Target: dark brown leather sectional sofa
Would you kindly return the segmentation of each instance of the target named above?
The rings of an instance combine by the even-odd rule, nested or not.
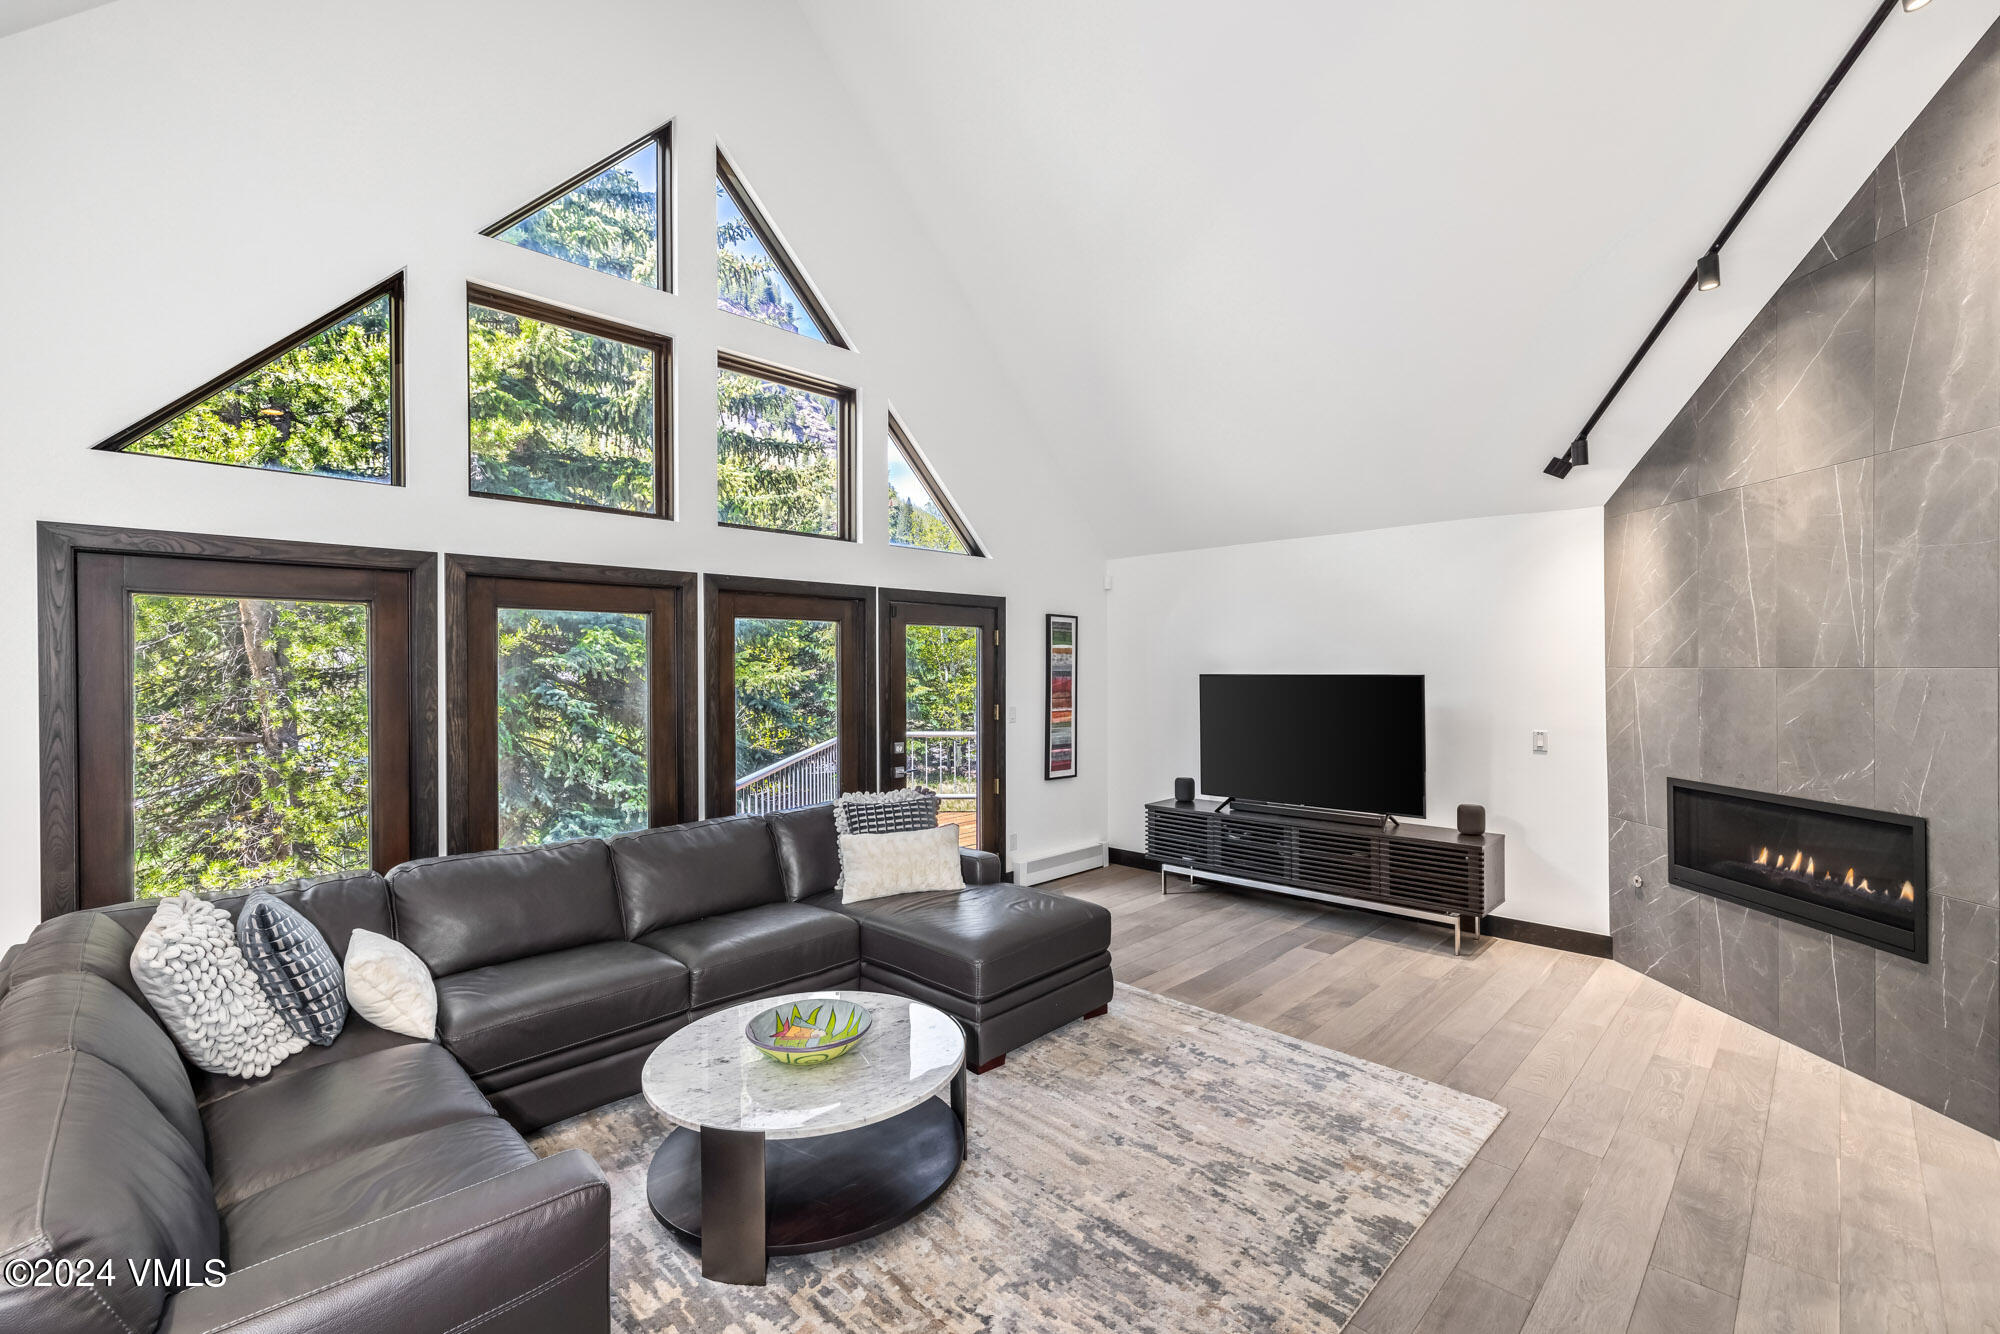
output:
[[[575,1150],[538,1159],[520,1133],[636,1092],[644,1059],[661,1039],[701,1014],[772,992],[857,986],[918,996],[961,1019],[975,1067],[1109,1002],[1109,917],[1100,907],[1003,883],[990,854],[964,855],[965,890],[840,905],[831,807],[763,818],[732,818],[535,848],[453,856],[285,887],[280,895],[313,922],[340,955],[357,926],[399,938],[424,960],[437,980],[440,1042],[391,1035],[354,1016],[332,1046],[307,1048],[259,1081],[214,1076],[187,1066],[134,985],[126,961],[153,907],[139,902],[47,921],[0,966],[0,1265],[24,1260],[53,1287],[0,1283],[0,1331],[207,1334],[341,1329],[356,1334],[602,1330],[608,1326],[609,1190],[594,1160]],[[131,1264],[181,1267],[133,1276]]]

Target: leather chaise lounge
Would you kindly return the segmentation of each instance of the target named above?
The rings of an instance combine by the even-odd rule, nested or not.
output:
[[[822,806],[769,817],[733,817],[594,840],[438,858],[287,886],[280,891],[342,955],[356,927],[399,938],[430,967],[440,1002],[437,1044],[390,1034],[353,1015],[333,1045],[308,1047],[261,1080],[225,1078],[188,1067],[134,984],[126,963],[153,905],[135,902],[46,921],[0,965],[0,1258],[37,1264],[64,1286],[0,1286],[0,1331],[213,1334],[223,1330],[499,1334],[608,1328],[609,1189],[594,1160],[574,1149],[538,1159],[521,1133],[637,1092],[642,1063],[661,1039],[700,1015],[765,994],[834,987],[888,990],[922,999],[957,1017],[967,1033],[969,1064],[990,1069],[1011,1049],[1105,1006],[1110,998],[1109,917],[1099,906],[1002,883],[996,857],[965,853],[963,890],[839,904],[833,812]],[[133,1282],[128,1262],[184,1266],[169,1282]],[[73,1265],[114,1261],[113,1280],[79,1284]],[[243,895],[216,900],[234,914]]]

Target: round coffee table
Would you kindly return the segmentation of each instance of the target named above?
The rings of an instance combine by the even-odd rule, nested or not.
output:
[[[803,1254],[842,1246],[879,1234],[922,1212],[951,1183],[966,1153],[965,1039],[956,1021],[933,1007],[903,997],[873,992],[821,991],[759,999],[706,1016],[664,1040],[644,1064],[641,1087],[649,1103],[668,1121],[695,1134],[668,1133],[650,1166],[647,1194],[654,1213],[686,1245],[699,1251],[704,1277],[729,1283],[762,1285],[769,1255]],[[751,1016],[774,1005],[831,998],[852,1001],[870,1010],[868,1034],[845,1056],[815,1067],[784,1066],[759,1053],[743,1036]],[[935,1096],[949,1089],[949,1107]]]

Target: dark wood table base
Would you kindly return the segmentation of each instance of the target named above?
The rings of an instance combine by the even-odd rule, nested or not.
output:
[[[767,1256],[810,1253],[852,1244],[901,1225],[928,1207],[954,1179],[966,1153],[965,1074],[962,1068],[953,1084],[951,1106],[934,1097],[894,1118],[854,1130],[816,1137],[767,1141],[762,1133],[714,1129],[669,1134],[653,1158],[647,1183],[651,1209],[685,1247],[700,1254],[704,1277],[720,1282],[763,1285]]]

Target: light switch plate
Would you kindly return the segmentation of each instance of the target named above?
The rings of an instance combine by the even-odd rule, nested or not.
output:
[[[1549,750],[1549,733],[1545,730],[1535,730],[1531,732],[1533,754],[1547,754]]]

